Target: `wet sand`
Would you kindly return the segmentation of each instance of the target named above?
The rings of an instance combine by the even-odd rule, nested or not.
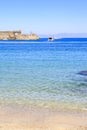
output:
[[[51,110],[47,109],[32,107],[18,107],[15,105],[11,105],[13,106],[6,105],[8,106],[0,106],[0,130],[87,130],[87,112],[71,112]]]

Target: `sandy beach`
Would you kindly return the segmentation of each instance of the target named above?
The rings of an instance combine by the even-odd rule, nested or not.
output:
[[[4,106],[0,107],[0,130],[87,130],[87,112],[74,112],[58,111],[46,109],[31,107],[25,108],[27,107],[19,107],[12,105],[14,106]]]

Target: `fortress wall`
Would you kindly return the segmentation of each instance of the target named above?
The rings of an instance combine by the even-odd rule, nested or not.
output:
[[[36,40],[40,38],[35,34],[25,35],[20,32],[22,31],[0,31],[0,40],[8,39],[11,40],[11,39],[14,40]]]
[[[16,39],[16,35],[20,35],[19,34],[21,35],[21,31],[0,31],[0,40],[9,39]]]

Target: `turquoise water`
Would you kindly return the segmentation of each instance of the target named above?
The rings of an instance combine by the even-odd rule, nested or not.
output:
[[[30,41],[8,41],[6,44],[6,41],[0,41],[0,103],[3,104],[13,104],[15,103],[19,105],[33,105],[39,107],[57,109],[83,110],[87,110],[87,77],[79,75],[78,72],[83,70],[87,70],[87,42],[85,41],[78,42],[72,41],[73,42],[67,41],[58,41],[50,42],[44,41],[39,41],[31,43]]]

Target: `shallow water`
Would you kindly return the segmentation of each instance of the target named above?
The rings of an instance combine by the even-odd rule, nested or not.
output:
[[[15,41],[4,41],[0,41],[0,103],[4,104],[7,103],[16,103],[22,105],[34,105],[39,107],[43,107],[57,109],[83,110],[87,110],[87,77],[85,76],[79,75],[78,72],[85,70],[87,70],[87,42],[82,41],[74,42],[76,41],[69,42],[71,41],[57,41],[57,40],[53,42],[43,41],[39,41],[31,43],[31,41]]]

